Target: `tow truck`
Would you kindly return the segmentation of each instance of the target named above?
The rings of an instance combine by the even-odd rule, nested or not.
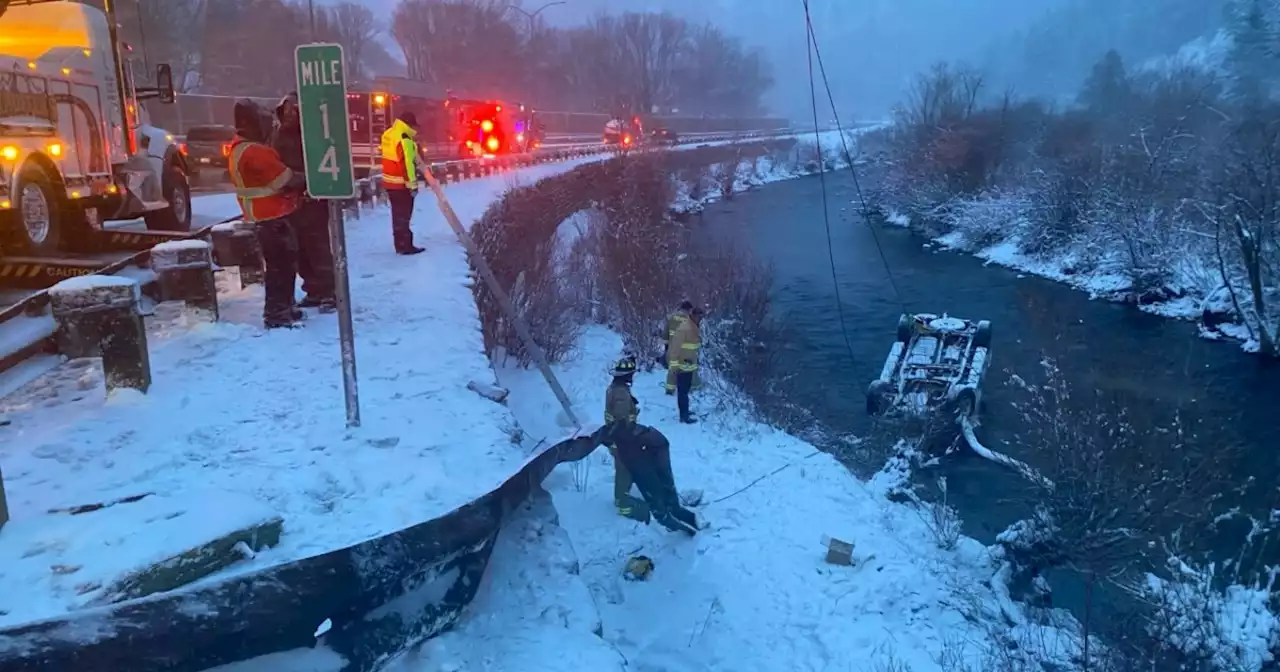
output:
[[[105,0],[102,9],[70,0],[0,0],[0,284],[9,286],[17,275],[25,286],[46,287],[61,278],[93,272],[97,259],[50,260],[58,254],[93,254],[142,251],[174,235],[153,232],[189,232],[192,219],[186,159],[173,135],[151,125],[140,102],[152,98],[165,105],[174,102],[171,68],[166,64],[156,66],[154,87],[137,86],[129,47],[119,39],[112,0]],[[104,226],[105,222],[133,220],[144,219],[147,231],[117,231]]]

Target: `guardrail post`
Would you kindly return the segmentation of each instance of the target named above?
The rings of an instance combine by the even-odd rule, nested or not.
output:
[[[212,230],[213,250],[214,259],[219,266],[228,267],[233,266],[238,268],[242,289],[254,284],[261,284],[263,280],[263,265],[255,231],[252,224],[246,224],[242,222],[234,222],[215,225]]]
[[[212,320],[216,321],[219,317],[216,285],[213,270],[213,262],[210,243],[200,240],[181,240],[162,243],[153,247],[150,254],[152,268],[158,276],[163,301],[182,300],[189,306],[207,312]]]
[[[135,280],[117,276],[88,275],[62,281],[48,290],[51,311],[58,325],[60,352],[70,357],[101,356],[107,393],[115,389],[128,388],[146,392],[152,384],[145,326],[139,310],[140,286]]]

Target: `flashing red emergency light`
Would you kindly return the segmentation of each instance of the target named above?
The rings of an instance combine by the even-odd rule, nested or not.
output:
[[[481,130],[486,133],[492,132],[494,128],[494,125],[492,121],[488,119],[486,119],[481,122]]]
[[[629,135],[624,135],[623,139],[622,141],[624,145],[630,145],[632,142],[632,137]]]
[[[489,151],[494,152],[498,150],[500,146],[500,142],[497,137],[491,136],[486,140],[486,147]]]
[[[374,95],[374,101],[375,105],[381,106],[386,103],[386,96],[380,93]]]

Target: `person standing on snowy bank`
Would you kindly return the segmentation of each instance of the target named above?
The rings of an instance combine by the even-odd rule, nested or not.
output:
[[[265,265],[264,274],[264,324],[268,329],[297,327],[303,313],[293,304],[296,273],[296,245],[289,219],[298,208],[305,185],[305,176],[294,172],[283,163],[280,156],[269,144],[273,120],[269,112],[250,99],[236,100],[233,111],[236,134],[231,145],[228,170],[245,223],[253,225]]]
[[[414,244],[411,222],[418,185],[418,148],[415,140],[418,130],[416,115],[409,110],[399,114],[393,124],[382,134],[380,147],[381,157],[382,181],[391,205],[393,245],[396,253],[402,255],[413,255],[421,253],[424,249]]]
[[[669,442],[663,434],[654,428],[638,424],[639,404],[630,391],[637,365],[634,357],[625,357],[614,366],[612,383],[606,389],[605,423],[597,435],[598,442],[608,446],[615,462],[615,504],[622,515],[647,523],[650,515],[666,528],[694,535],[699,528],[695,514],[681,505],[675,484],[670,459]],[[629,494],[633,482],[640,492],[649,510],[643,510]]]
[[[694,306],[690,300],[683,300],[676,311],[667,318],[664,352],[660,361],[660,366],[667,367],[670,359],[670,342],[675,336],[676,329],[690,318]],[[666,393],[674,396],[676,392],[676,378],[673,370],[668,369],[665,385]]]
[[[297,243],[297,267],[305,297],[297,304],[303,308],[318,308],[322,313],[336,310],[334,271],[328,226],[328,206],[326,202],[304,196],[298,209],[290,219]],[[283,97],[275,109],[277,128],[272,144],[284,163],[297,174],[306,175],[297,93],[291,92]]]
[[[676,391],[680,422],[687,424],[695,423],[696,419],[689,410],[689,395],[698,369],[699,353],[701,342],[700,324],[704,313],[701,308],[693,308],[689,314],[689,318],[679,323],[674,330],[667,347],[668,357],[668,380],[674,380]]]

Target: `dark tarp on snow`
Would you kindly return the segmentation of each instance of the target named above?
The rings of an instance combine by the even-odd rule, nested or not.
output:
[[[505,519],[559,463],[582,460],[598,446],[591,436],[565,440],[538,454],[498,488],[437,519],[343,549],[242,575],[0,631],[0,672],[65,670],[79,672],[195,672],[272,653],[314,646],[316,629],[328,618],[332,626],[321,642],[349,661],[343,672],[369,672],[380,660],[439,633],[452,624],[477,591],[498,532]]]

